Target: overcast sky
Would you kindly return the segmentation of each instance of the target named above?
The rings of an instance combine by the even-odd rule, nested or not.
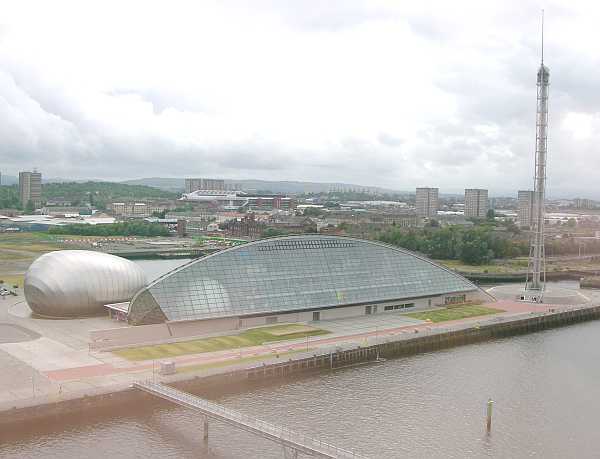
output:
[[[252,178],[275,180],[337,181],[405,190],[420,186],[440,186],[440,191],[454,192],[466,187],[487,187],[495,194],[512,194],[532,187],[535,133],[536,73],[539,63],[540,8],[546,9],[546,42],[545,61],[551,72],[548,190],[551,197],[580,195],[599,198],[600,155],[593,137],[600,125],[600,6],[597,2],[459,1],[425,1],[283,0],[159,2],[107,1],[18,1],[0,1],[0,172],[9,175],[37,166],[46,177],[122,179],[145,177],[210,176],[235,179]]]

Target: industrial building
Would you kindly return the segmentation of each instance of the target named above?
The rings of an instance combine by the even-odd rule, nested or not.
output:
[[[465,217],[481,218],[485,218],[489,209],[488,190],[484,189],[465,189],[465,194],[464,213]]]
[[[212,203],[216,207],[226,210],[237,210],[241,208],[248,210],[264,210],[268,211],[276,209],[281,210],[291,210],[295,208],[296,202],[291,198],[281,195],[251,194],[239,191],[197,190],[193,192],[183,194],[182,200],[197,202]]]
[[[416,200],[415,200],[417,216],[421,218],[434,218],[437,214],[439,207],[439,188],[434,188],[422,187],[416,189]]]
[[[41,204],[41,188],[42,174],[34,170],[33,172],[27,171],[19,172],[19,192],[21,205],[25,208],[30,201],[37,209]]]
[[[574,198],[573,203],[574,207],[578,209],[592,209],[596,208],[596,204],[593,200],[585,198]]]
[[[223,179],[197,178],[185,178],[185,193],[191,193],[198,190],[226,191],[225,182]]]
[[[156,212],[161,212],[175,207],[171,202],[155,202],[151,201],[143,202],[137,202],[131,201],[129,202],[114,202],[109,204],[107,209],[115,216],[129,218],[139,218],[150,217]]]
[[[405,250],[378,242],[336,236],[304,235],[265,239],[227,249],[189,263],[157,279],[137,293],[129,304],[128,321],[136,325],[184,321],[205,321],[205,331],[227,330],[280,322],[302,322],[384,313],[401,310],[424,309],[434,306],[492,299],[485,292],[462,276],[427,259]]]
[[[518,202],[517,223],[520,228],[528,228],[532,225],[532,221],[534,217],[534,192],[530,190],[519,190],[518,193]]]

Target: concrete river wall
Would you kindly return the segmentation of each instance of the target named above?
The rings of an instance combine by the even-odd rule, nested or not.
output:
[[[311,372],[337,369],[372,362],[380,362],[385,358],[401,357],[435,350],[548,329],[600,318],[600,305],[598,306],[585,306],[575,309],[526,314],[509,317],[499,317],[488,319],[480,324],[472,324],[446,329],[434,328],[416,333],[404,333],[391,337],[387,336],[377,343],[364,346],[348,348],[339,347],[307,357],[292,358],[287,361],[253,366],[242,369],[205,376],[196,376],[192,374],[179,374],[174,377],[167,377],[163,381],[184,390],[203,387],[245,384],[249,381],[266,380]],[[61,400],[53,399],[33,399],[19,405],[0,411],[0,425],[12,423],[25,422],[35,419],[58,417],[68,415],[81,415],[92,409],[109,409],[117,404],[136,403],[148,395],[127,386],[121,386],[99,393],[87,393]]]

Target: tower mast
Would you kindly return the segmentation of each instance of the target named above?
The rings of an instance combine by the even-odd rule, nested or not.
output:
[[[544,208],[546,177],[547,146],[548,112],[549,70],[543,63],[543,38],[544,14],[542,9],[541,64],[537,74],[537,100],[536,133],[535,171],[534,186],[534,200],[529,262],[525,290],[529,292],[528,301],[541,301],[546,280],[545,261],[544,228],[545,206]]]

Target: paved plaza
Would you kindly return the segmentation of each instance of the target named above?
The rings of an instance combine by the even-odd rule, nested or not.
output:
[[[0,300],[0,365],[3,369],[3,376],[0,380],[0,410],[16,406],[117,390],[141,379],[155,378],[160,361],[129,361],[110,352],[89,351],[90,330],[127,327],[124,323],[111,320],[107,317],[99,317],[64,320],[32,318],[22,295]],[[302,356],[365,345],[403,337],[407,338],[416,333],[425,333],[469,327],[479,324],[527,315],[546,312],[550,309],[566,309],[579,306],[536,304],[500,300],[489,306],[505,311],[498,314],[431,324],[396,312],[315,322],[310,324],[329,331],[329,334],[238,349],[179,356],[167,359],[175,362],[177,369],[187,369],[189,377],[213,374],[263,363],[269,363]],[[586,290],[591,302],[600,302],[600,294]]]

